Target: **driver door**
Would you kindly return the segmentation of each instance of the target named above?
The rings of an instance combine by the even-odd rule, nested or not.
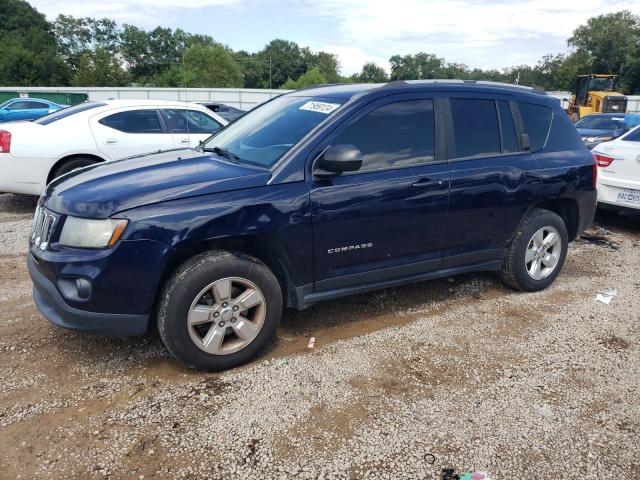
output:
[[[449,168],[445,158],[443,126],[436,122],[439,105],[437,98],[419,93],[390,96],[373,102],[346,121],[313,151],[310,159],[315,159],[327,146],[348,144],[357,147],[363,155],[363,166],[357,171],[326,178],[311,177],[309,181],[314,235],[315,277],[315,291],[319,292],[391,280],[425,273],[439,268],[447,215],[449,188]]]

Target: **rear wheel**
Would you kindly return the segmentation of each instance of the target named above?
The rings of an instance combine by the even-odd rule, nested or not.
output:
[[[168,349],[176,358],[198,369],[211,371],[227,369],[246,362],[264,348],[276,332],[282,312],[282,293],[277,279],[266,266],[253,257],[236,255],[220,250],[199,255],[184,263],[171,278],[164,289],[158,312],[158,328],[162,339]]]
[[[536,291],[544,289],[552,283],[561,271],[566,256],[568,245],[568,235],[566,227],[561,217],[553,212],[541,209],[534,209],[522,222],[513,237],[505,259],[502,271],[502,277],[505,283],[515,289],[526,291]]]
[[[52,181],[57,178],[61,176],[74,170],[98,163],[98,161],[92,158],[86,157],[76,157],[69,159],[58,165],[55,168],[51,174],[49,181]]]

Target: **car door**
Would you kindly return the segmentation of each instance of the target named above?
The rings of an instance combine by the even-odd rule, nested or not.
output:
[[[4,117],[4,121],[8,122],[13,121],[25,120],[29,118],[29,102],[25,100],[17,100],[6,107]]]
[[[91,118],[89,122],[99,150],[110,159],[118,159],[134,155],[148,153],[175,148],[173,136],[164,130],[157,108],[146,108],[130,108],[125,110],[111,111],[99,114]]]
[[[446,221],[449,183],[449,170],[445,158],[442,126],[436,122],[439,103],[431,95],[401,94],[374,101],[342,124],[311,153],[309,163],[330,145],[352,144],[362,151],[363,165],[358,171],[327,178],[308,177],[312,210],[315,265],[315,288],[317,292],[397,279],[438,269]]]
[[[190,109],[168,108],[162,108],[160,110],[168,132],[173,135],[174,141],[177,146],[196,147],[201,141],[206,139],[222,127],[222,124],[210,116],[201,111]]]
[[[539,194],[538,164],[534,156],[523,148],[522,127],[517,103],[509,96],[464,93],[459,95],[451,95],[447,112],[447,148],[451,172],[451,184],[447,230],[445,236],[446,256],[443,260],[443,268],[489,262],[501,261],[507,243],[527,210]]]

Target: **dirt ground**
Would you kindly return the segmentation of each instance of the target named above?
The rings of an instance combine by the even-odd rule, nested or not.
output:
[[[205,374],[190,370],[168,356],[156,334],[130,339],[90,337],[51,326],[35,309],[25,263],[26,241],[35,202],[30,196],[0,195],[0,478],[391,478],[441,478],[443,470],[452,469],[457,473],[484,471],[493,479],[640,478],[640,277],[640,217],[599,218],[588,236],[573,243],[562,274],[550,289],[534,294],[514,293],[489,274],[466,275],[327,302],[301,312],[286,312],[277,340],[252,364],[221,374]],[[597,292],[617,287],[617,296],[607,305],[594,301]],[[316,338],[314,349],[306,348],[311,336]]]

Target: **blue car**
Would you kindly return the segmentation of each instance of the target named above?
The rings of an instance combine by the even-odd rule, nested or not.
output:
[[[139,335],[156,327],[169,352],[186,363],[202,370],[221,370],[243,363],[263,349],[275,334],[284,308],[304,309],[320,301],[474,271],[495,271],[513,289],[538,292],[553,283],[562,268],[570,242],[591,224],[596,206],[596,164],[558,102],[542,93],[520,87],[473,82],[400,81],[382,85],[339,85],[311,88],[282,95],[245,114],[194,149],[181,148],[94,165],[67,173],[50,183],[38,203],[28,257],[34,300],[42,314],[56,325],[96,334]]]
[[[29,121],[34,120],[55,111],[65,108],[65,106],[43,99],[31,98],[14,98],[6,101],[0,105],[0,122],[7,122],[25,120]]]
[[[601,114],[592,114],[584,117],[574,124],[588,149],[592,149],[600,143],[612,140],[620,136],[628,131],[632,128],[640,124],[640,114],[618,114],[605,113]]]

